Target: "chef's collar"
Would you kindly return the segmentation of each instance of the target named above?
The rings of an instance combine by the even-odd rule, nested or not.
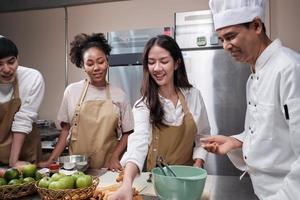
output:
[[[278,48],[282,46],[282,44],[280,40],[279,39],[275,39],[270,45],[269,44],[266,48],[261,54],[258,58],[255,64],[255,68],[256,72],[257,72],[263,68],[267,62],[278,49]]]

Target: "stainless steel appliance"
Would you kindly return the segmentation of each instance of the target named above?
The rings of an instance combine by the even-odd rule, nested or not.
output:
[[[246,108],[245,89],[247,79],[250,73],[250,69],[248,65],[239,63],[233,60],[230,55],[225,52],[218,40],[218,36],[214,30],[213,25],[212,16],[210,11],[197,11],[193,12],[184,12],[175,14],[175,38],[177,42],[182,50],[189,80],[193,85],[201,91],[207,110],[209,120],[211,127],[211,134],[231,135],[241,133],[244,127],[244,121]],[[238,175],[242,173],[237,170],[226,156],[217,156],[209,154],[206,164],[206,168],[209,174],[218,175]]]
[[[143,76],[143,70],[142,63],[141,59],[143,50],[146,43],[149,39],[157,35],[162,34],[173,35],[173,28],[169,27],[161,27],[163,28],[158,28],[142,29],[122,31],[112,32],[108,32],[108,42],[112,47],[111,55],[109,57],[109,68],[108,79],[111,84],[122,88],[127,95],[129,99],[132,106],[140,97],[140,89]]]

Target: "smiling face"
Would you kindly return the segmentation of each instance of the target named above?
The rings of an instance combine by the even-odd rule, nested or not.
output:
[[[106,83],[106,77],[108,66],[108,64],[107,57],[103,51],[96,47],[91,47],[84,52],[83,57],[84,70],[89,77],[91,84],[97,86],[104,86]]]
[[[151,76],[155,81],[158,85],[159,87],[168,86],[171,84],[174,85],[173,80],[174,80],[175,62],[170,53],[170,52],[163,48],[157,45],[154,45],[150,50],[148,56],[148,68]]]
[[[217,31],[219,36],[219,38],[223,43],[223,48],[230,53],[232,57],[236,60],[240,62],[245,62],[250,64],[254,64],[258,56],[259,51],[258,48],[260,45],[259,46],[257,38],[259,33],[252,23],[248,28],[246,26],[242,25],[235,25],[223,28]]]
[[[0,84],[7,84],[11,83],[15,80],[17,67],[18,67],[18,61],[16,57],[14,56],[11,56],[7,57],[0,59]]]

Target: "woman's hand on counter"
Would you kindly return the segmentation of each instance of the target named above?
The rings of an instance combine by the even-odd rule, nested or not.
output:
[[[118,190],[108,197],[108,200],[132,200],[133,196],[132,189],[131,185],[127,184],[122,184],[122,185]]]
[[[46,168],[52,163],[51,160],[46,160],[48,161],[43,161],[38,163],[37,166],[41,168]]]
[[[196,167],[203,168],[204,162],[202,159],[195,159],[194,162],[193,166]]]
[[[112,171],[118,171],[122,169],[122,167],[120,163],[119,158],[115,156],[112,156],[110,160],[109,160],[105,163],[104,168],[107,168]]]

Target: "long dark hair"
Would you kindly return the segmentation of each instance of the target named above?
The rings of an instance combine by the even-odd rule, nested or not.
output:
[[[184,62],[182,54],[180,49],[178,45],[174,39],[166,35],[159,35],[154,37],[149,40],[145,46],[143,54],[143,80],[141,88],[141,92],[142,98],[139,103],[136,104],[136,108],[140,102],[146,100],[146,104],[150,111],[150,122],[155,126],[159,128],[162,126],[167,126],[163,122],[164,115],[164,111],[160,101],[159,100],[159,94],[158,96],[159,87],[155,81],[151,76],[149,72],[148,65],[148,58],[149,52],[152,47],[156,45],[169,51],[175,63],[179,64],[177,68],[174,72],[174,82],[175,88],[181,88],[188,89],[192,87],[188,80],[187,76]]]

